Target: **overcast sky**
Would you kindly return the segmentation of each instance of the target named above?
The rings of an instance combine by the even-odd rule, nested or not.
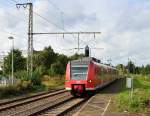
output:
[[[126,65],[128,58],[134,61],[137,65],[148,64],[150,61],[150,51],[149,53],[150,45],[149,41],[150,33],[150,0],[15,0],[19,3],[22,3],[32,1],[34,6],[34,32],[50,32],[73,31],[98,31],[102,32],[101,35],[96,35],[95,40],[92,35],[80,35],[80,47],[84,47],[88,44],[92,48],[105,48],[103,49],[92,49],[92,56],[102,59],[105,63],[107,59],[112,59],[112,64],[122,63]],[[16,8],[14,0],[6,0],[0,0],[0,52],[8,52],[11,48],[11,41],[7,38],[12,35],[15,39],[15,48],[18,48],[22,50],[27,50],[27,40],[28,18],[28,9],[20,8],[19,10]],[[78,50],[68,50],[66,49],[77,47],[77,35],[66,35],[64,38],[60,35],[35,35],[34,38],[34,50],[40,50],[47,46],[51,45],[54,51],[68,55],[74,54]],[[78,52],[82,53],[85,52],[81,50]],[[39,17],[38,15],[42,16],[43,18]]]

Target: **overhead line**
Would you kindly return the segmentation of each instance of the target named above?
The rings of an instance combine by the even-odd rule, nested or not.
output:
[[[63,13],[66,17],[66,14],[63,12],[65,11],[63,11],[58,7],[56,6],[58,5],[56,5],[50,0],[47,1],[55,8],[61,12],[59,13]],[[82,43],[84,43],[86,45],[88,44],[82,40],[81,39]],[[73,26],[69,24],[66,24],[69,26],[73,28]],[[73,38],[75,38],[74,34],[73,36],[72,34]]]
[[[33,13],[41,18],[50,24],[52,24],[56,26],[58,28],[62,30],[64,29],[62,28],[58,25],[52,22],[46,18],[37,13],[38,12],[33,11]],[[12,1],[18,4],[19,3],[15,0],[10,0]]]
[[[50,21],[46,18],[37,13],[38,12],[33,11],[34,15],[35,14],[50,24],[54,25],[58,28],[62,30],[66,31],[66,30],[54,23]],[[15,0],[11,0],[14,2],[17,4],[19,3]]]
[[[33,35],[42,34],[101,34],[101,32],[51,32],[47,33],[32,33]]]
[[[35,14],[50,24],[52,24],[56,26],[58,28],[62,30],[66,31],[66,29],[64,29],[56,24],[50,21],[46,18],[37,13],[38,12],[33,11],[34,15]],[[88,44],[82,40],[81,41],[86,45]],[[18,3],[16,0],[12,0],[13,2]],[[74,35],[73,36],[72,34],[73,38],[75,38]],[[58,8],[58,7],[57,6],[57,8]],[[59,8],[59,10],[60,10],[60,9]]]

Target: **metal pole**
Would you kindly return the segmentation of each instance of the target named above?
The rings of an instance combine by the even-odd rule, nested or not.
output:
[[[28,65],[29,67],[28,66],[29,72],[29,77],[32,77],[33,67],[33,34],[32,36],[33,30],[33,4],[32,3],[28,3],[29,7],[29,17],[28,32],[28,53],[29,51],[28,58]]]
[[[132,74],[132,83],[131,94],[131,98],[133,101],[133,95],[134,87],[134,82],[133,81],[134,79]],[[133,66],[133,75],[135,72],[135,68]]]
[[[79,33],[78,35],[78,52],[79,50]]]
[[[19,10],[20,6],[24,6],[22,7],[27,8],[28,5],[30,7],[28,8],[29,10],[29,15],[28,30],[28,49],[27,64],[27,70],[28,78],[32,77],[33,67],[33,4],[31,3],[25,3],[21,4],[16,4],[16,6]]]
[[[5,62],[5,54],[6,53],[2,52],[3,56],[3,77],[5,73],[4,69],[5,65],[5,64],[4,60]]]
[[[14,72],[13,74],[14,70],[14,60],[13,56],[14,46],[14,39],[12,39],[12,86],[14,83]]]
[[[12,40],[12,73],[11,71],[12,75],[12,77],[11,75],[12,79],[11,81],[13,86],[14,82],[14,61],[13,54],[14,50],[13,52],[14,48],[14,39],[11,35],[11,37],[8,37],[8,39]]]

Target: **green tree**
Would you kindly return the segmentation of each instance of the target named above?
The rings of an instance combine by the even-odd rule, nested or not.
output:
[[[35,71],[36,67],[41,67],[42,65],[43,56],[42,55],[43,51],[35,51],[34,49],[33,56],[33,68]]]
[[[129,61],[127,65],[127,66],[129,73],[135,73],[135,66],[133,62],[131,61]]]
[[[145,74],[150,74],[150,65],[149,64],[145,66]]]
[[[126,69],[124,65],[123,64],[119,64],[115,67],[119,70],[119,74],[121,75],[124,75],[126,73]]]
[[[58,62],[53,63],[51,66],[51,70],[52,74],[56,74],[63,75],[65,70],[64,69],[63,64],[62,63],[58,61]]]
[[[20,50],[16,49],[13,50],[14,65],[14,72],[26,69],[26,59],[22,56],[22,52]],[[10,51],[6,57],[4,59],[4,65],[5,63],[4,69],[6,74],[8,74],[12,69],[12,65],[11,67],[12,61],[12,51]]]
[[[69,60],[69,59],[66,55],[60,54],[57,56],[57,61],[59,61],[62,65],[64,68],[65,69],[67,64]]]
[[[138,67],[135,67],[135,74],[140,74],[140,67],[136,66]]]
[[[41,62],[43,67],[47,70],[50,68],[51,68],[51,64],[55,62],[57,58],[57,55],[50,46],[48,47],[47,47],[43,50],[42,55]]]
[[[139,69],[140,74],[143,74],[144,76],[145,72],[145,68],[143,64]]]
[[[84,54],[80,54],[76,53],[68,58],[71,60],[76,60],[85,56]]]

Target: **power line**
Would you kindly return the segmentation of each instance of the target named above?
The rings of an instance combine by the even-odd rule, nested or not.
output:
[[[56,26],[58,28],[65,31],[67,30],[54,23],[50,21],[46,18],[37,13],[38,12],[33,11],[34,15],[35,14],[50,24],[52,24]],[[87,43],[82,40],[80,40],[81,41],[86,45],[89,45]],[[60,12],[61,10],[57,7],[56,7],[57,6],[53,4],[53,7],[54,5],[57,9],[59,9]],[[15,0],[11,0],[16,3],[18,2]],[[79,47],[79,37],[78,39],[78,47]],[[73,36],[72,34],[73,38],[75,38],[74,34]]]
[[[38,16],[42,19],[46,21],[47,23],[51,24],[60,29],[65,31],[67,31],[58,25],[52,22],[46,18],[34,11],[33,12],[34,14]],[[17,4],[19,3],[15,0],[11,0],[14,2]],[[67,39],[67,41],[68,41],[68,40]]]
[[[63,12],[65,11],[63,11],[58,7],[57,6],[56,4],[55,4],[50,0],[47,1],[56,9],[60,11],[60,13],[61,13],[66,16],[67,15]],[[82,43],[84,43],[86,45],[88,44],[82,40],[81,39]],[[73,26],[69,24],[66,25],[71,26],[69,27],[73,28]],[[73,38],[75,38],[74,34],[73,36],[72,34]],[[79,42],[78,39],[77,41]],[[64,19],[63,22],[64,23]],[[64,25],[65,24],[63,24],[63,25]]]
[[[58,28],[62,30],[65,30],[63,28],[49,20],[41,15],[34,11],[33,12],[33,13],[41,18],[50,24],[54,25]],[[15,0],[10,0],[16,3],[17,4],[19,3]]]

